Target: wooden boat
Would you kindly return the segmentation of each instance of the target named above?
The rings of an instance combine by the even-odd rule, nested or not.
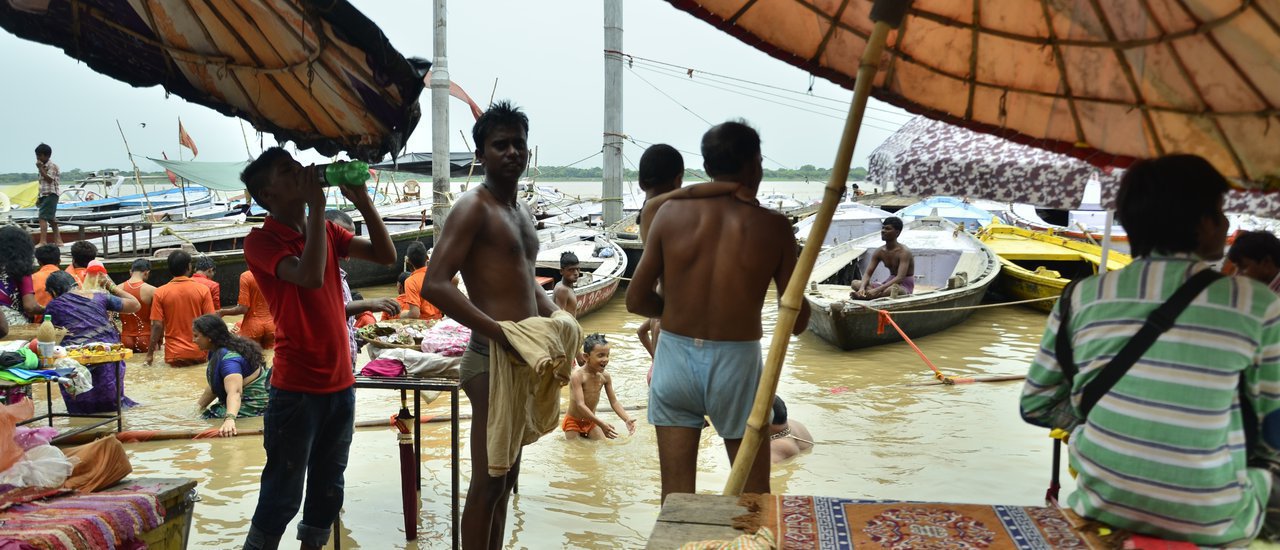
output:
[[[560,277],[560,257],[563,252],[573,252],[580,260],[581,276],[574,289],[578,304],[577,317],[580,319],[604,306],[615,295],[629,263],[626,253],[619,245],[599,231],[583,227],[556,227],[539,231],[540,248],[536,263],[536,273],[549,294]]]
[[[914,338],[940,331],[961,322],[972,313],[972,309],[952,309],[978,305],[999,272],[999,260],[987,246],[953,222],[940,218],[923,218],[906,224],[898,241],[911,249],[914,255],[916,284],[914,294],[894,298],[886,297],[873,300],[854,300],[850,298],[850,284],[865,272],[875,251],[882,243],[879,234],[870,234],[820,251],[805,297],[812,310],[808,326],[810,331],[832,344],[846,350],[900,341],[901,337],[890,327],[878,334],[878,310],[898,313],[916,310],[944,310],[925,314],[904,314],[893,318],[908,336]],[[888,271],[882,264],[873,276],[880,281],[889,278]]]
[[[894,215],[877,207],[855,202],[843,202],[838,205],[829,227],[823,246],[830,246],[841,243],[873,233],[878,233],[882,227],[884,219]],[[797,222],[794,227],[797,239],[802,241],[806,240],[814,222],[813,217],[808,217]]]
[[[928,198],[899,210],[896,214],[905,222],[911,221],[931,216],[941,217],[963,226],[966,230],[975,231],[990,224],[995,216],[990,212],[958,198],[941,196]]]
[[[993,288],[1003,296],[1017,300],[1024,300],[1059,296],[1070,280],[1095,274],[1101,263],[1101,247],[1041,231],[1035,231],[1004,224],[994,224],[980,231],[977,237],[996,253],[1001,263],[1001,273]],[[1121,269],[1133,260],[1127,255],[1113,250],[1108,253],[1107,269],[1112,270]],[[1026,305],[1044,311],[1050,311],[1055,300],[1046,300]]]
[[[118,197],[107,197],[89,198],[89,195],[81,195],[85,199],[62,202],[61,197],[57,213],[58,221],[87,221],[126,216],[140,216],[150,210],[162,211],[183,208],[184,201],[188,208],[204,207],[213,201],[213,195],[207,188],[192,186],[186,189],[185,199],[182,189],[174,188]],[[12,209],[9,214],[13,221],[21,223],[32,223],[37,219],[38,207]],[[84,188],[72,188],[62,192],[65,197],[76,191],[84,192]]]

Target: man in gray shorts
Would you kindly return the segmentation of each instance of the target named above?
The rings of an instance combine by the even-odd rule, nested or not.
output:
[[[660,206],[651,223],[645,250],[627,293],[627,310],[646,317],[659,317],[662,331],[655,354],[648,418],[656,430],[662,480],[662,494],[695,492],[697,452],[705,415],[724,440],[732,463],[743,436],[761,372],[762,305],[771,280],[781,297],[796,263],[796,244],[789,221],[779,213],[759,206],[754,197],[762,177],[760,141],[757,132],[742,122],[728,122],[712,128],[703,136],[701,149],[706,172],[717,182],[738,183],[745,192],[701,198],[673,199]],[[758,493],[769,493],[769,445],[759,447],[744,491]],[[809,310],[805,303],[796,322],[796,335],[806,328]],[[663,294],[655,289],[661,278]]]
[[[519,458],[505,475],[490,477],[486,442],[489,396],[489,346],[497,345],[512,349],[498,323],[502,321],[518,321],[537,316],[549,316],[558,309],[534,278],[534,266],[539,245],[529,209],[517,197],[517,183],[528,162],[528,117],[504,100],[495,104],[474,123],[473,134],[477,159],[484,164],[486,175],[483,184],[460,196],[454,205],[437,242],[421,295],[449,317],[472,329],[472,340],[462,358],[460,382],[472,406],[471,439],[472,473],[462,520],[462,542],[465,549],[501,548],[509,495],[519,476]],[[460,272],[470,299],[456,288],[452,279]]]

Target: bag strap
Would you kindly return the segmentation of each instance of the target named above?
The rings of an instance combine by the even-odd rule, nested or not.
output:
[[[1071,293],[1081,279],[1076,279],[1069,282],[1065,287],[1058,301],[1059,309],[1059,326],[1055,341],[1055,355],[1063,374],[1069,387],[1078,370],[1074,362],[1074,354],[1071,340],[1072,334],[1069,321],[1071,317]]]
[[[1082,388],[1082,396],[1080,410],[1082,418],[1087,418],[1091,410],[1104,395],[1109,392],[1128,370],[1155,342],[1161,335],[1172,327],[1177,318],[1202,291],[1214,282],[1224,276],[1213,269],[1204,269],[1191,277],[1163,304],[1150,314],[1140,329],[1098,375]]]

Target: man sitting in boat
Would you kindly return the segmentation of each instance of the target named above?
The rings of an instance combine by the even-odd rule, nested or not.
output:
[[[1230,183],[1205,159],[1190,155],[1174,155],[1136,163],[1122,177],[1115,211],[1128,236],[1134,260],[1128,267],[1085,278],[1065,292],[1053,309],[1021,395],[1021,416],[1030,424],[1069,431],[1069,463],[1079,476],[1065,503],[1078,514],[1119,529],[1212,547],[1244,546],[1279,519],[1275,468],[1279,456],[1280,384],[1280,301],[1264,284],[1241,277],[1221,277],[1209,263],[1222,259],[1228,223],[1222,208]]]
[[[914,274],[914,258],[910,249],[897,241],[903,229],[903,221],[894,215],[883,220],[881,234],[885,244],[874,252],[868,269],[864,277],[852,284],[851,298],[868,300],[888,296],[894,297],[913,294],[915,285]],[[889,280],[881,282],[872,281],[874,274],[881,263],[893,275]]]

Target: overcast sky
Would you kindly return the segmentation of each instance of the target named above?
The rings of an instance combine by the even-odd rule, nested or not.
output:
[[[687,152],[697,152],[700,135],[713,123],[741,116],[757,127],[762,135],[766,167],[831,166],[851,92],[822,79],[812,81],[813,98],[795,94],[810,89],[809,74],[777,60],[659,0],[625,1],[624,52],[677,66],[673,73],[643,62],[624,72],[624,132],[640,142],[665,142]],[[0,34],[0,67],[8,78],[0,111],[6,130],[0,134],[0,172],[34,171],[34,146],[43,141],[53,146],[54,160],[64,169],[128,168],[128,159],[115,122],[119,119],[135,155],[177,158],[177,121],[179,116],[200,150],[199,160],[232,161],[248,157],[240,122],[174,96],[166,98],[162,88],[134,88],[95,72],[55,48]],[[451,75],[482,107],[487,104],[497,79],[496,97],[514,100],[531,118],[530,144],[538,147],[539,165],[567,165],[601,151],[603,110],[603,19],[601,2],[542,0],[535,2],[472,2],[450,1],[448,55]],[[431,1],[353,0],[354,4],[382,28],[403,55],[432,58]],[[854,166],[865,166],[866,156],[910,116],[873,99],[854,157]],[[451,146],[454,151],[467,150],[459,131],[469,134],[473,119],[463,103],[451,100]],[[408,151],[431,151],[431,120],[425,115],[409,142]],[[782,88],[764,89],[696,73],[693,79],[677,74],[685,67]],[[631,143],[624,152],[628,169],[635,166],[643,149]],[[258,135],[245,123],[252,152],[258,153]],[[685,153],[687,166],[701,166],[701,158]],[[423,111],[429,115],[429,89],[422,95]],[[598,155],[577,166],[601,166]],[[159,168],[144,159],[138,159],[143,171]],[[321,161],[313,152],[305,160]]]

